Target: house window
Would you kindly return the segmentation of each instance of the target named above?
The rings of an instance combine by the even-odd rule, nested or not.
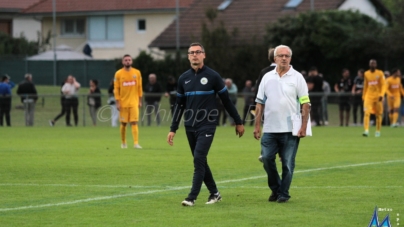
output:
[[[144,19],[139,19],[137,22],[137,29],[138,31],[142,31],[142,32],[146,31],[146,20]]]
[[[92,41],[123,41],[123,17],[121,16],[92,16],[94,17],[89,17],[89,40]]]
[[[64,19],[62,22],[62,24],[61,29],[62,29],[61,33],[62,35],[66,35],[83,36],[85,32],[85,19]]]
[[[289,0],[285,5],[284,7],[287,8],[295,8],[300,5],[303,0]]]

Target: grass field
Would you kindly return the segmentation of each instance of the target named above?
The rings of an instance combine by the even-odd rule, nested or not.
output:
[[[382,137],[362,138],[360,127],[321,127],[313,129],[314,137],[302,139],[297,156],[295,173],[290,191],[292,198],[287,204],[268,203],[269,190],[266,185],[265,173],[261,164],[257,160],[259,153],[259,142],[253,139],[251,127],[246,127],[245,137],[237,138],[232,127],[219,127],[208,159],[223,198],[222,202],[212,205],[205,205],[209,193],[204,185],[195,207],[184,207],[180,204],[189,191],[193,172],[192,160],[183,128],[179,129],[172,148],[165,142],[169,127],[140,127],[140,143],[144,149],[120,149],[119,129],[108,127],[59,127],[39,126],[34,128],[21,127],[1,128],[0,171],[0,226],[300,226],[367,226],[376,206],[387,210],[378,212],[380,221],[389,213],[392,226],[404,225],[398,218],[404,215],[404,155],[403,128],[382,128]]]

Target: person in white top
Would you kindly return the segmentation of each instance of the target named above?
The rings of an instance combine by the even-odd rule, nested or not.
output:
[[[301,74],[290,65],[292,54],[292,50],[287,46],[281,45],[275,48],[275,61],[277,65],[275,69],[265,74],[260,84],[256,100],[256,119],[255,123],[254,136],[257,140],[261,139],[262,154],[263,165],[268,177],[268,185],[272,192],[269,198],[270,202],[286,202],[290,199],[289,190],[291,183],[295,165],[295,159],[300,139],[306,136],[307,123],[309,119],[310,107],[308,89],[305,80]],[[292,116],[301,113],[302,122],[301,127],[298,131],[297,136],[292,135]],[[282,180],[280,177],[276,167],[275,157],[278,152],[282,163]],[[262,132],[263,134],[261,138],[261,121],[263,113],[265,119]]]
[[[78,124],[78,98],[77,94],[80,87],[81,86],[72,75],[68,75],[66,83],[63,85],[62,89],[62,93],[63,93],[65,97],[66,113],[66,125],[68,126],[72,126],[70,123],[70,114],[72,109],[73,111],[74,121],[76,127]]]

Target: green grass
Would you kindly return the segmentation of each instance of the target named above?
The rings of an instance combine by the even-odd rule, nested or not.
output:
[[[108,127],[54,127],[45,126],[29,128],[23,127],[0,128],[1,137],[0,162],[0,226],[287,226],[367,226],[375,207],[394,209],[389,212],[379,211],[379,220],[390,214],[392,226],[404,223],[396,220],[397,215],[404,216],[404,185],[402,181],[404,175],[403,128],[383,128],[381,138],[362,138],[360,127],[327,127],[313,128],[314,137],[302,139],[297,156],[295,173],[290,191],[292,198],[288,203],[281,204],[267,202],[270,192],[266,185],[265,173],[261,164],[257,160],[260,148],[259,142],[252,138],[252,127],[246,127],[245,137],[237,138],[232,127],[222,127],[218,128],[208,159],[223,198],[222,202],[212,205],[204,205],[209,194],[204,185],[195,207],[183,207],[179,204],[187,195],[191,184],[193,169],[191,156],[183,128],[178,131],[172,148],[165,142],[169,127],[140,127],[140,143],[144,149],[120,149],[119,129]],[[132,135],[128,129],[128,138]]]

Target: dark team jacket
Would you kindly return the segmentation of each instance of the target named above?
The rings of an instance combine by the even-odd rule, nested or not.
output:
[[[217,72],[206,66],[204,66],[197,71],[191,68],[179,77],[177,89],[177,97],[170,131],[175,133],[178,128],[181,117],[184,113],[184,124],[187,131],[196,130],[204,128],[215,128],[217,124],[218,110],[216,103],[216,94],[219,96],[224,106],[237,125],[241,125],[242,121],[235,107],[230,100],[227,89],[221,77]]]
[[[37,91],[34,84],[31,82],[27,80],[23,80],[19,85],[17,90],[17,94],[20,95],[21,99],[21,102],[24,102],[25,99],[32,99],[36,101],[38,99],[37,95]]]

